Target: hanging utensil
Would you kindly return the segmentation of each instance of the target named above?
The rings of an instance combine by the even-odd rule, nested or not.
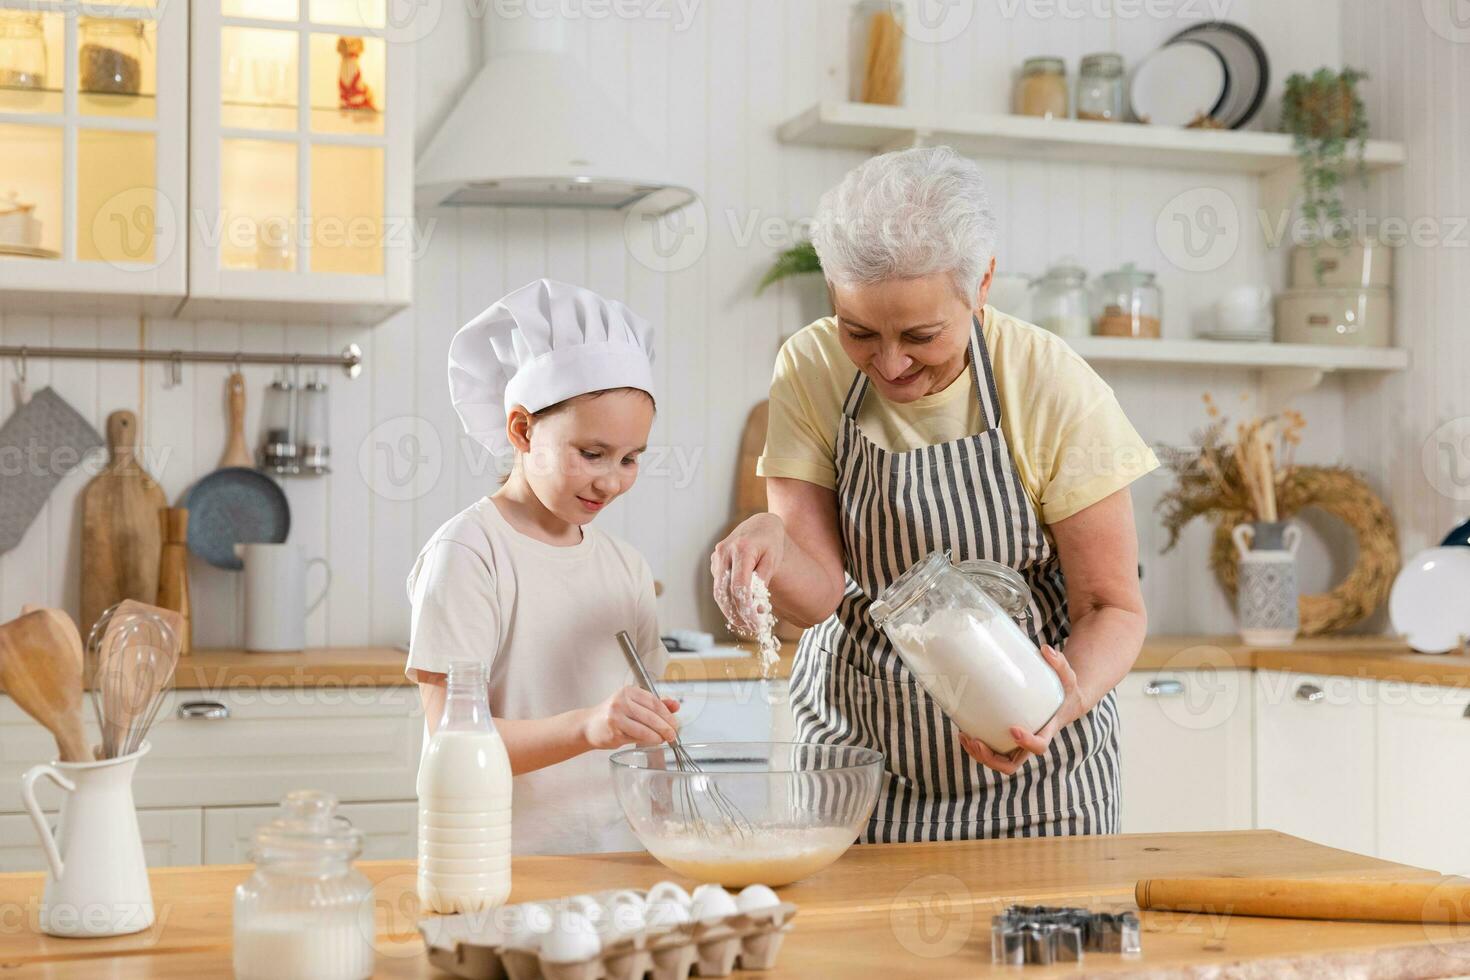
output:
[[[92,760],[83,727],[83,661],[81,641],[75,625],[66,613],[53,609],[38,609],[0,626],[0,687],[24,710],[50,731],[56,739],[60,762],[83,762]]]

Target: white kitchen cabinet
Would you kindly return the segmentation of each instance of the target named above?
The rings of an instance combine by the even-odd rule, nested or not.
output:
[[[189,6],[185,3],[79,4],[54,0],[0,0],[0,24],[7,37],[6,85],[0,85],[0,213],[18,207],[27,213],[0,215],[0,309],[95,313],[99,307],[143,313],[172,314],[186,290],[184,229],[188,214],[187,135]]]
[[[1250,671],[1208,670],[1131,672],[1116,689],[1121,726],[1122,831],[1132,833],[1250,829],[1253,819],[1252,687]]]
[[[194,0],[191,62],[189,284],[182,315],[234,318],[267,315],[319,321],[377,322],[411,303],[414,47],[390,24],[386,0]],[[342,73],[353,74],[353,64],[367,91],[342,86]]]
[[[1377,696],[1377,739],[1379,748],[1377,857],[1459,875],[1470,873],[1470,829],[1465,818],[1470,809],[1470,765],[1470,690],[1437,686],[1379,682]]]
[[[1326,845],[1365,854],[1374,854],[1377,843],[1375,793],[1377,757],[1373,682],[1355,678],[1320,676],[1257,670],[1255,680],[1256,827],[1280,831]]]
[[[365,834],[363,860],[414,858],[416,854],[417,806],[415,802],[402,801],[386,803],[343,803],[336,812]],[[209,808],[203,812],[203,864],[231,864],[248,862],[256,828],[280,816],[279,807],[271,806]]]
[[[198,865],[203,853],[201,841],[202,811],[196,807],[171,809],[139,809],[138,820],[147,866],[154,867]],[[46,863],[42,846],[27,814],[0,814],[0,872],[45,871]],[[46,809],[54,831],[61,791],[46,781],[37,784],[38,798]],[[47,794],[46,787],[54,788],[54,793]]]

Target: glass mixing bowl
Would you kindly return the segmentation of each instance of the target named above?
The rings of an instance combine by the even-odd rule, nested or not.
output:
[[[734,742],[685,744],[683,749],[700,771],[680,768],[673,748],[667,745],[620,750],[611,757],[615,792],[634,833],[653,856],[671,870],[695,880],[736,888],[756,882],[775,887],[809,877],[837,860],[860,835],[875,805],[883,763],[883,754],[871,749],[811,743]]]

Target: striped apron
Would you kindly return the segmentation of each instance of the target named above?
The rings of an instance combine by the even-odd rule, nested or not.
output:
[[[950,549],[955,560],[990,559],[1020,571],[1033,597],[1021,625],[1034,642],[1062,649],[1070,628],[1060,563],[1024,490],[1001,427],[1000,405],[979,319],[972,326],[970,369],[986,427],[980,434],[907,452],[887,452],[865,438],[856,421],[870,382],[860,370],[846,398],[835,448],[838,503],[845,555],[846,589],[835,614],[803,635],[792,667],[791,690],[797,740],[868,747],[882,752],[886,760],[878,800],[862,841],[873,843],[1119,832],[1118,718],[1114,694],[1056,734],[1045,755],[1031,758],[1011,777],[977,764],[958,744],[958,731],[900,660],[886,634],[871,622],[869,604],[901,573],[936,549]]]

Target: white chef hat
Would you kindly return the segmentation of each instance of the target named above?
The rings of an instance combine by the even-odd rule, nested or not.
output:
[[[452,402],[469,436],[498,456],[511,452],[505,421],[516,404],[534,413],[578,395],[624,387],[637,388],[653,395],[653,330],[650,324],[623,305],[580,287],[541,278],[505,296],[461,328],[450,343],[449,382]]]

